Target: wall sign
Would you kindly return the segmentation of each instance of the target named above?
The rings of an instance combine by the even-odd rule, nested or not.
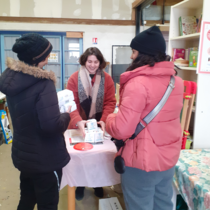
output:
[[[92,43],[94,44],[98,44],[98,38],[92,38]]]
[[[51,62],[58,63],[58,53],[50,53],[50,57],[48,58],[48,62]]]
[[[203,20],[202,25],[200,38],[199,55],[198,64],[197,73],[200,74],[210,74],[210,22],[204,21]]]

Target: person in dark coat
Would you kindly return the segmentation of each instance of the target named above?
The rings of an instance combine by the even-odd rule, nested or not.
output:
[[[17,55],[20,60],[15,60],[11,58],[7,58],[7,68],[0,77],[0,91],[6,95],[8,105],[11,116],[14,131],[13,135],[12,154],[12,158],[14,165],[20,172],[20,180],[21,198],[18,206],[18,210],[33,210],[36,202],[39,210],[56,210],[59,198],[59,187],[62,175],[62,168],[70,161],[70,157],[67,151],[63,134],[67,128],[70,121],[69,113],[65,113],[61,114],[59,110],[57,95],[55,86],[56,80],[55,74],[51,71],[43,70],[43,66],[47,64],[49,55],[52,49],[51,43],[39,34],[32,33],[24,35],[16,41],[12,49]]]

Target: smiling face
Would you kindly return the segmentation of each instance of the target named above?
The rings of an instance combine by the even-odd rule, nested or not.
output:
[[[100,62],[95,55],[90,55],[90,57],[89,55],[85,64],[86,69],[87,69],[90,74],[95,74],[98,69],[100,65]]]
[[[137,57],[139,54],[139,52],[137,51],[138,50],[132,49],[132,54],[130,58],[134,61]]]

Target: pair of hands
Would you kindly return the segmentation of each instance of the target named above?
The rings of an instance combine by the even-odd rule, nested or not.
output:
[[[78,127],[81,134],[82,134],[83,138],[85,138],[85,126],[88,121],[82,120],[83,121],[79,121],[77,124]],[[102,131],[105,133],[105,123],[102,121],[98,121],[100,122],[96,122],[101,126]]]

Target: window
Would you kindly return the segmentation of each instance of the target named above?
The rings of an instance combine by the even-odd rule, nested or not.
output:
[[[82,44],[82,39],[76,38],[68,38],[64,37],[63,44],[64,42],[64,50],[65,56],[63,57],[64,59],[64,79],[63,77],[64,82],[64,86],[66,87],[68,79],[73,73],[79,69],[79,58],[82,53],[82,49],[80,47]]]
[[[17,54],[12,51],[12,47],[15,42],[15,40],[19,38],[22,35],[9,35],[5,34],[7,35],[2,35],[0,36],[1,38],[0,43],[1,41],[1,58],[2,58],[0,63],[1,63],[0,68],[2,73],[6,68],[5,62],[1,62],[5,60],[7,60],[4,58],[10,57],[15,59],[19,59],[17,58]]]
[[[56,87],[57,91],[61,90],[65,88],[69,77],[75,72],[79,69],[79,63],[78,61],[80,56],[83,52],[83,38],[67,38],[66,33],[62,32],[34,32],[42,35],[50,41],[53,47],[48,63],[44,68],[48,70],[52,70],[55,74],[57,78]],[[0,31],[0,74],[6,69],[6,61],[5,63],[7,57],[11,57],[18,60],[17,54],[12,51],[12,47],[14,44],[16,39],[27,33],[31,33],[33,32],[20,31],[22,32],[10,31]]]

